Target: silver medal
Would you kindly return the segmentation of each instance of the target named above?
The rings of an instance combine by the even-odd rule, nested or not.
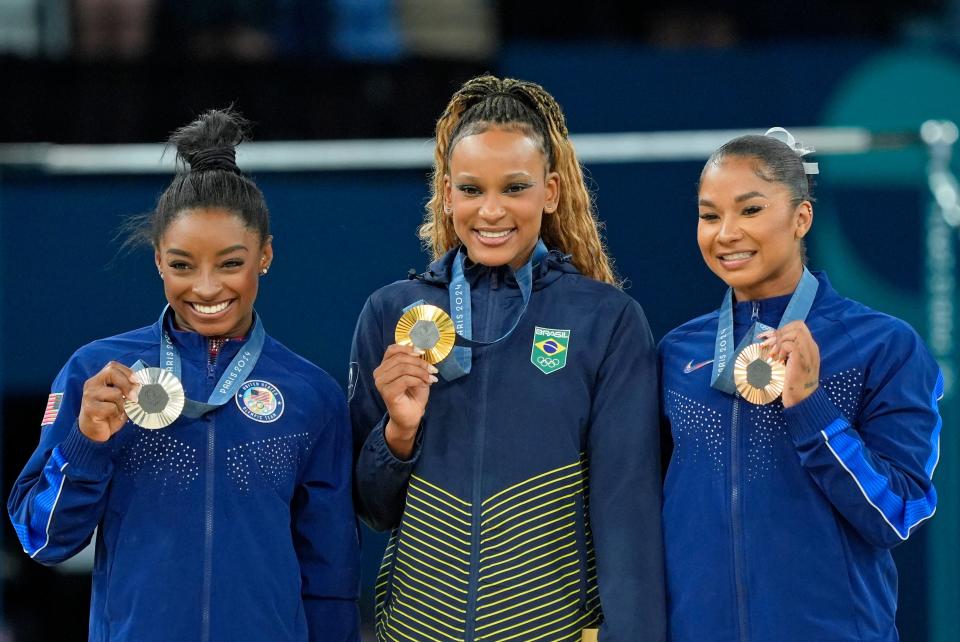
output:
[[[161,429],[173,423],[181,414],[185,401],[185,394],[181,383],[178,378],[169,371],[159,368],[144,368],[135,372],[134,376],[142,386],[138,395],[138,401],[125,400],[124,409],[129,419],[134,423],[146,429]]]

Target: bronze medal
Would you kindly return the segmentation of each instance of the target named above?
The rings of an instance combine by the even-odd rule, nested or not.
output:
[[[785,378],[785,367],[783,363],[770,358],[768,348],[762,348],[760,343],[747,346],[737,357],[734,367],[734,381],[740,396],[752,404],[759,405],[770,403],[779,397],[783,390]]]
[[[435,306],[427,304],[422,304],[414,307],[403,314],[397,324],[395,332],[395,340],[397,344],[416,347],[424,352],[423,357],[429,364],[435,364],[445,359],[454,347],[456,336],[453,321],[445,311]]]

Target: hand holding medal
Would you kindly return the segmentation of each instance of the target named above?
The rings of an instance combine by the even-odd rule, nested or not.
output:
[[[819,375],[819,352],[804,322],[818,290],[818,280],[804,267],[801,278],[783,313],[776,330],[758,320],[758,309],[754,303],[754,322],[735,349],[731,350],[733,331],[733,289],[728,289],[720,309],[711,383],[711,387],[732,394],[737,394],[748,402],[760,405],[770,403],[782,394],[784,406],[788,407],[800,402],[816,389]],[[799,344],[802,348],[802,354],[789,363],[789,358]]]
[[[126,402],[137,400],[140,387],[131,369],[121,364],[111,361],[99,372],[84,383],[82,400],[78,417],[78,425],[81,432],[92,441],[105,442],[125,424],[128,418],[124,407]]]
[[[784,407],[791,407],[801,402],[814,392],[819,385],[820,355],[818,346],[805,322],[797,320],[789,323],[780,328],[766,332],[761,335],[765,339],[760,348],[767,351],[770,358],[783,363],[784,373],[782,400]]]
[[[426,360],[427,351],[410,345],[395,343],[387,348],[380,364],[373,372],[375,385],[386,406],[389,420],[385,430],[386,441],[392,452],[401,459],[406,459],[412,454],[417,432],[429,398],[430,385],[438,381],[437,368]]]

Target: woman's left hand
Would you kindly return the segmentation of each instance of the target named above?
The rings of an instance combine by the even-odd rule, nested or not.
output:
[[[772,358],[785,362],[785,378],[782,399],[783,406],[787,408],[796,405],[812,394],[819,386],[820,355],[818,346],[804,321],[793,321],[780,328],[759,335],[765,338],[762,345],[769,348],[769,353]]]

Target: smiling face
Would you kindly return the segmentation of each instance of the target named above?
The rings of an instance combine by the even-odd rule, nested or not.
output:
[[[199,208],[183,212],[167,226],[156,249],[155,259],[164,283],[164,293],[175,315],[178,328],[208,336],[244,337],[251,327],[260,271],[267,268],[272,260],[271,238],[262,243],[259,233],[246,227],[241,219],[229,211],[219,208]]]
[[[802,240],[812,224],[813,212],[809,200],[796,204],[789,189],[785,184],[764,179],[761,161],[753,157],[727,156],[707,166],[702,174],[699,193],[698,244],[707,266],[731,288],[739,301],[765,298],[792,293],[803,273]]]
[[[458,141],[450,156],[449,173],[445,178],[444,205],[451,213],[455,231],[472,261],[492,267],[506,265],[518,270],[528,259],[539,239],[542,215],[556,211],[559,194],[559,176],[554,172],[548,172],[547,161],[539,144],[526,133],[494,127],[483,132],[465,137]]]

